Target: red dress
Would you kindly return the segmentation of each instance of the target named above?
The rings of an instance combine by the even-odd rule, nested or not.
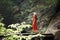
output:
[[[33,15],[32,26],[33,32],[37,33],[38,31],[37,20],[37,16],[35,15]]]

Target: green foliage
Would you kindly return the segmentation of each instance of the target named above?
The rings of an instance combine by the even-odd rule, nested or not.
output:
[[[4,35],[5,34],[5,30],[4,23],[2,23],[3,19],[4,19],[2,15],[0,13],[0,35]]]
[[[32,26],[29,24],[25,24],[27,23],[23,22],[20,24],[18,23],[9,25],[8,28],[7,30],[6,28],[5,35],[17,34],[18,34],[22,32],[24,30],[27,32],[29,32],[29,29],[30,31]]]
[[[53,6],[56,5],[57,2],[57,0],[23,0],[22,2],[21,0],[0,0],[0,9],[2,10],[0,11],[0,35],[5,35],[6,37],[7,35],[11,35],[5,38],[4,38],[4,40],[21,40],[22,39],[22,37],[20,37],[16,34],[21,33],[23,30],[26,31],[26,32],[31,33],[32,31],[31,28],[32,26],[31,26],[31,22],[32,22],[32,13],[33,11],[36,11],[42,15],[43,14],[44,17],[42,18],[39,17],[39,22],[40,22],[40,19],[43,19],[46,20],[46,22],[44,22],[42,27],[43,27],[42,30],[38,30],[41,31],[41,33],[44,33],[46,29],[46,27],[47,27],[49,19],[50,20],[50,17],[49,17],[51,14],[50,13],[47,14],[47,13],[46,14],[48,15],[46,15],[42,13],[40,13],[40,9],[50,8],[53,5]],[[3,23],[2,22],[3,19],[7,26],[8,25],[8,29],[5,28]],[[48,12],[47,10],[44,10]],[[16,24],[13,24],[13,23],[16,23]],[[24,23],[23,21],[25,21]],[[10,26],[9,24],[11,24]],[[52,12],[53,15],[53,12]],[[27,40],[28,40],[28,37]],[[20,22],[18,23],[18,22]],[[50,10],[49,10],[50,11]],[[42,11],[43,12],[43,11]],[[39,15],[40,16],[40,15]],[[44,16],[45,15],[45,16]]]
[[[17,35],[11,35],[5,38],[2,39],[4,40],[19,40],[19,39]]]
[[[22,0],[3,0],[5,1],[0,0],[0,5],[1,3],[0,8],[1,9],[3,9],[3,11],[0,11],[1,12],[0,15],[1,13],[4,17],[4,20],[7,20],[8,24],[13,23],[19,22],[20,24],[22,21],[26,21],[27,20],[28,21],[28,19],[32,19],[30,18],[25,18],[30,16],[28,15],[31,14],[32,14],[33,11],[37,11],[38,13],[38,10],[46,8],[54,4],[56,4],[57,1],[55,0],[24,0],[26,1]],[[9,23],[9,22],[11,19],[12,21]],[[29,20],[29,22],[30,21],[32,20]],[[33,15],[29,15],[31,16]],[[8,20],[9,20],[9,21],[8,22]]]
[[[57,2],[57,0],[42,0],[44,1],[51,5],[52,4],[56,4]]]
[[[5,30],[6,30],[3,23],[0,22],[0,35],[4,35],[5,34]]]
[[[3,40],[21,40],[24,36],[23,37],[21,36],[21,31],[25,30],[25,31],[29,31],[31,27],[31,25],[30,24],[27,24],[25,22],[22,22],[21,24],[17,23],[16,24],[12,24],[8,26],[8,29],[6,29],[5,34],[4,36],[8,36],[6,38],[3,38]],[[18,34],[20,34],[18,35]],[[20,36],[19,36],[20,35]],[[28,37],[28,36],[27,36]]]

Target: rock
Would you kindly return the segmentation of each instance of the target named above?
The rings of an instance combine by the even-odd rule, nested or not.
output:
[[[51,34],[55,35],[55,40],[60,40],[60,12],[59,12],[57,13],[56,13],[54,17],[52,19],[48,27],[46,32],[44,33],[47,34]]]

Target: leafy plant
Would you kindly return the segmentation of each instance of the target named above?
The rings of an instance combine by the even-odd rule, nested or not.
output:
[[[6,30],[3,23],[0,22],[0,35],[4,35],[5,34],[5,30]]]

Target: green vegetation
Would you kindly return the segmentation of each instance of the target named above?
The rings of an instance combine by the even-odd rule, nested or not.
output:
[[[19,36],[18,34],[20,34],[23,33],[25,31],[25,33],[34,33],[32,32],[32,26],[31,25],[32,25],[32,14],[33,12],[36,12],[38,15],[37,17],[38,19],[37,19],[38,21],[37,22],[39,27],[41,26],[42,27],[42,30],[41,31],[39,30],[40,33],[45,33],[46,30],[50,21],[50,20],[53,14],[54,14],[54,12],[55,11],[54,8],[57,7],[55,6],[57,4],[57,1],[56,0],[0,0],[0,37],[2,35],[2,36],[6,36],[6,38],[3,38],[3,40],[21,40],[22,39],[22,36],[21,35]],[[27,36],[31,38],[31,36]],[[42,21],[43,21],[43,24]],[[52,5],[54,5],[52,6]],[[40,25],[40,24],[42,24]],[[28,40],[28,38],[27,39]],[[21,37],[20,37],[21,36]],[[29,39],[30,40],[30,39]]]

